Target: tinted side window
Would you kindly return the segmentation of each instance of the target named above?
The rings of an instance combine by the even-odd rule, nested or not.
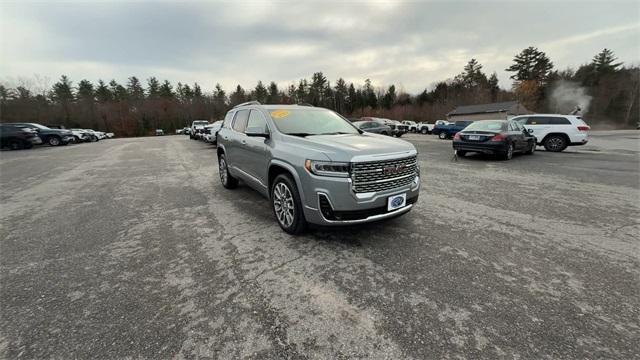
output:
[[[529,117],[526,124],[529,125],[545,125],[549,124],[548,118],[546,117]]]
[[[515,122],[511,122],[513,126],[515,131],[523,132],[524,128],[521,124],[522,123],[517,122],[513,121]]]
[[[551,117],[547,119],[549,119],[549,123],[553,125],[570,125],[570,121],[567,119],[563,117]]]
[[[263,115],[257,110],[251,110],[250,113],[246,127],[247,128],[258,127],[266,131],[267,129],[267,125]]]
[[[232,127],[235,131],[239,132],[244,133],[245,130],[247,125],[249,114],[249,110],[238,110],[240,111],[236,112],[235,118]]]

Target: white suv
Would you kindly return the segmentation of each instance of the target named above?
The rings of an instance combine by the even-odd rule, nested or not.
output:
[[[588,141],[588,132],[590,128],[583,120],[581,116],[570,115],[548,114],[533,114],[527,115],[517,116],[511,119],[525,126],[528,131],[535,136],[538,145],[544,146],[547,151],[556,152],[560,152],[569,146],[585,145]]]

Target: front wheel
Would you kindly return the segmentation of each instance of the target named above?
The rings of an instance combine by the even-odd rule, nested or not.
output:
[[[8,147],[12,150],[17,150],[22,149],[22,143],[18,140],[10,140],[8,144]]]
[[[283,230],[288,233],[294,235],[302,233],[306,228],[307,224],[303,212],[300,197],[295,183],[289,175],[281,174],[276,177],[273,183],[271,191],[271,197],[272,207],[278,223]]]
[[[428,134],[428,129],[424,128],[421,130],[421,133],[425,135]]]
[[[440,132],[438,135],[439,139],[444,140],[448,138],[447,134],[444,132]]]
[[[463,157],[468,153],[466,151],[458,150],[457,149],[456,153],[458,156]]]
[[[224,154],[219,154],[219,174],[222,184],[225,188],[230,189],[236,188],[238,184],[238,180],[231,175],[228,170],[228,165],[226,161],[226,158]]]
[[[536,147],[536,142],[534,141],[532,141],[529,148],[528,149],[525,153],[525,154],[530,155],[534,154]]]
[[[48,144],[52,146],[59,146],[61,144],[61,140],[60,138],[56,136],[53,136],[48,139]]]

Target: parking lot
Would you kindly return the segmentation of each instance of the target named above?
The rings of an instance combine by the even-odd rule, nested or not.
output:
[[[381,223],[338,229],[314,229],[299,238],[286,235],[276,223],[268,201],[244,185],[231,192],[220,185],[214,147],[182,136],[115,139],[86,146],[49,147],[0,153],[1,212],[0,255],[1,287],[0,358],[171,358],[456,358],[640,358],[640,183],[638,131],[595,133],[589,145],[555,153],[541,151],[502,162],[478,155],[453,159],[450,141],[439,140],[434,136],[406,135],[417,146],[423,176],[420,199],[410,214]]]

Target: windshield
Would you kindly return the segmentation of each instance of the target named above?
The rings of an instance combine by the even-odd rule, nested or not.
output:
[[[465,131],[469,130],[488,131],[506,131],[507,127],[507,123],[504,121],[488,121],[478,121],[471,124],[464,129]]]
[[[310,109],[286,109],[270,110],[270,114],[275,124],[279,131],[285,134],[302,136],[326,134],[357,134],[360,132],[347,121],[332,111],[321,109]]]

